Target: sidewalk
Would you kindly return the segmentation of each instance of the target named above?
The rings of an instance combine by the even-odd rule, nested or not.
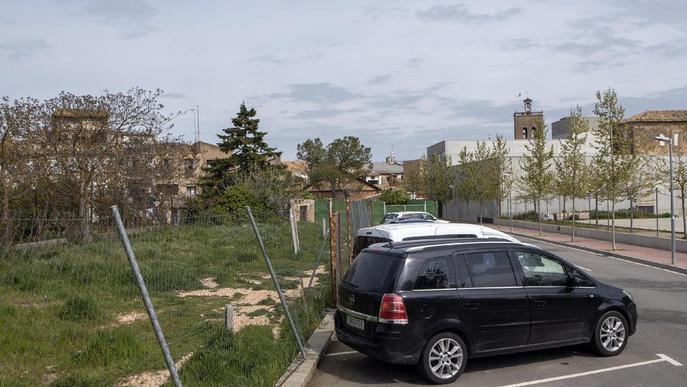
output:
[[[687,253],[676,252],[676,259],[677,265],[671,265],[671,252],[667,250],[656,249],[626,244],[616,243],[616,251],[611,250],[611,241],[601,240],[575,236],[575,242],[570,242],[570,236],[557,233],[545,232],[540,236],[538,230],[534,230],[514,227],[512,233],[517,236],[521,236],[559,244],[621,258],[682,273],[687,274]],[[500,230],[504,232],[511,233],[511,228],[506,225],[501,225]]]

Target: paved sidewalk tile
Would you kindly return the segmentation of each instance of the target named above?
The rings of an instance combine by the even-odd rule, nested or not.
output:
[[[616,243],[616,250],[612,250],[610,241],[580,237],[576,237],[574,242],[570,242],[570,236],[556,233],[545,232],[540,236],[538,230],[513,227],[513,233],[542,239],[559,243],[565,243],[573,247],[587,248],[606,252],[643,260],[648,262],[653,262],[667,265],[671,264],[671,251],[620,243]],[[676,252],[676,266],[687,270],[687,253]],[[501,227],[501,231],[510,232],[510,227]]]

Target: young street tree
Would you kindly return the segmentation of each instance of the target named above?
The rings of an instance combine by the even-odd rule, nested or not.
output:
[[[266,132],[259,131],[259,119],[255,118],[257,111],[253,108],[248,109],[242,102],[235,118],[231,120],[233,126],[223,129],[224,134],[218,134],[220,141],[218,145],[223,152],[231,154],[228,158],[214,161],[208,169],[204,184],[204,194],[208,197],[220,196],[227,187],[233,184],[233,179],[237,177],[237,172],[246,172],[256,169],[265,169],[270,167],[270,163],[279,158],[282,153],[273,148],[268,146],[264,139]]]
[[[452,169],[450,159],[445,156],[432,155],[427,159],[425,171],[427,190],[426,194],[430,199],[435,200],[439,203],[439,216],[444,216],[443,211],[443,204],[452,198],[452,192],[455,179],[455,175]]]
[[[522,188],[526,197],[531,198],[535,204],[539,227],[539,234],[542,235],[542,226],[541,219],[540,202],[543,197],[550,192],[553,179],[553,174],[551,171],[551,164],[553,157],[553,150],[550,145],[547,149],[546,141],[547,129],[542,119],[538,119],[534,133],[526,147],[527,153],[522,157],[521,164],[521,168],[524,172],[520,178]]]
[[[628,168],[627,177],[623,183],[622,192],[625,198],[629,201],[630,229],[631,234],[634,228],[634,210],[637,202],[648,195],[661,179],[661,160],[652,160],[648,158],[637,155],[633,155],[628,161],[626,168]]]
[[[575,199],[582,196],[586,191],[588,180],[587,166],[585,162],[585,155],[583,149],[589,129],[589,125],[583,116],[581,107],[577,106],[575,110],[571,110],[568,120],[570,128],[568,136],[562,143],[559,157],[555,160],[556,170],[556,177],[559,194],[572,199],[572,224],[571,241],[574,241],[575,233],[575,224],[576,216]]]
[[[624,108],[618,104],[616,91],[610,88],[603,91],[597,91],[594,112],[599,118],[599,125],[595,132],[595,148],[597,153],[593,160],[593,165],[602,181],[606,183],[606,192],[605,196],[611,203],[611,231],[612,249],[616,250],[615,233],[615,205],[622,190],[633,170],[633,166],[636,161],[631,152],[631,139],[624,127],[620,125],[624,115]]]
[[[491,164],[494,168],[489,171],[492,179],[493,189],[494,211],[494,215],[497,226],[500,226],[500,211],[500,204],[503,199],[507,198],[510,192],[512,184],[512,165],[508,157],[509,151],[505,139],[501,136],[497,136],[491,147]]]
[[[319,138],[309,139],[297,146],[297,158],[307,163],[309,184],[314,185],[327,182],[331,191],[332,199],[336,198],[336,190],[342,191],[347,198],[350,194],[348,185],[363,176],[370,164],[371,156],[371,149],[363,145],[357,137],[347,136],[335,140],[325,147]]]

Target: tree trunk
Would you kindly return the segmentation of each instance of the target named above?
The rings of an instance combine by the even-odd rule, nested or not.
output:
[[[542,222],[541,217],[539,213],[540,205],[540,199],[537,199],[537,204],[536,202],[537,210],[537,215],[539,230],[539,236],[541,236],[543,235],[542,226]]]
[[[576,213],[575,198],[575,193],[573,193],[572,198],[572,216],[571,235],[571,242],[574,242],[575,232]]]
[[[499,210],[497,214],[497,205],[496,198],[493,203],[494,203],[494,209],[493,214],[494,212],[494,217],[496,224],[497,228],[500,229],[500,212]]]
[[[479,220],[480,226],[482,225],[483,221],[482,222],[483,214],[483,202],[481,198],[480,197],[479,204]]]
[[[611,223],[612,243],[612,250],[616,250],[615,228],[615,196],[613,196],[613,199],[611,203]]]
[[[595,195],[595,228],[598,228],[599,219],[598,216],[598,195]]]
[[[80,238],[82,243],[87,243],[91,241],[90,221],[89,210],[88,190],[84,183],[81,183],[79,197],[79,208],[80,228],[80,232],[81,236]]]
[[[9,179],[3,167],[2,174],[2,188],[3,192],[2,205],[2,217],[4,226],[3,239],[3,243],[9,246],[12,242],[11,229],[11,223],[9,217],[9,189],[10,185],[8,180]]]
[[[681,188],[681,202],[682,208],[683,228],[683,238],[687,240],[687,219],[685,216],[686,213],[685,208],[685,188],[684,184]]]
[[[633,220],[634,214],[633,205],[633,201],[634,200],[630,199],[630,233],[633,233]]]

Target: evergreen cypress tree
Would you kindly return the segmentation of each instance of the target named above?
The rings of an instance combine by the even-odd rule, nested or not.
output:
[[[253,108],[248,109],[243,102],[236,117],[231,120],[233,126],[221,130],[226,134],[218,134],[220,141],[217,146],[224,152],[231,154],[227,159],[216,160],[208,169],[204,184],[204,192],[210,196],[221,193],[228,186],[232,185],[232,180],[239,173],[246,173],[257,170],[263,170],[271,167],[271,162],[281,156],[281,152],[267,145],[264,138],[267,133],[257,130],[260,120],[255,118],[257,111]]]

